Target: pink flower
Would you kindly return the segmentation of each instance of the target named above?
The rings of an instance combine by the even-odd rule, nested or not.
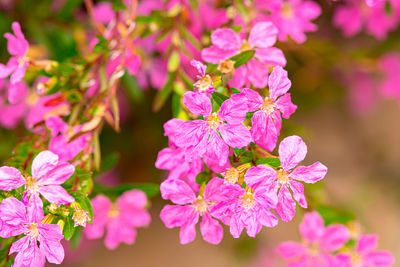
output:
[[[13,243],[8,254],[18,253],[15,258],[13,267],[22,267],[26,266],[41,267],[45,265],[46,257],[48,262],[58,264],[62,262],[64,258],[64,250],[60,242],[63,236],[60,226],[56,224],[42,224],[41,220],[44,216],[42,207],[37,208],[30,205],[26,206],[20,201],[12,197],[3,200],[0,205],[0,221],[2,225],[0,229],[0,236],[3,238],[10,238],[8,237],[23,235],[23,237]]]
[[[245,89],[239,94],[233,95],[232,98],[236,101],[247,103],[249,113],[250,112],[256,111],[252,118],[252,126],[251,131],[253,139],[259,146],[270,151],[274,149],[276,145],[277,139],[280,133],[281,125],[281,114],[286,120],[294,113],[297,108],[297,106],[292,103],[290,93],[287,93],[291,85],[291,83],[287,76],[287,72],[281,67],[277,66],[273,70],[269,78],[268,84],[269,88],[269,97],[263,98],[256,92],[250,89]]]
[[[332,253],[343,247],[350,238],[350,231],[343,225],[337,224],[333,224],[326,227],[324,225],[324,221],[316,211],[312,212],[306,213],[299,228],[303,241],[302,243],[299,243],[291,241],[284,242],[279,245],[276,250],[282,257],[288,261],[288,266],[309,266],[328,267],[343,266],[341,265],[334,265],[334,257]]]
[[[388,32],[394,30],[398,24],[400,13],[400,4],[397,0],[377,1],[373,7],[369,8],[363,0],[346,0],[344,5],[337,7],[334,14],[333,21],[334,25],[342,29],[344,35],[348,37],[352,36],[360,32],[364,25],[367,32],[372,35],[381,40],[386,38]],[[387,9],[388,5],[392,8],[388,13]]]
[[[200,225],[200,229],[204,240],[212,244],[219,244],[223,237],[223,231],[222,227],[217,220],[213,219],[209,211],[212,205],[212,201],[218,200],[218,190],[224,180],[217,178],[213,178],[205,187],[203,194],[199,194],[197,198],[192,189],[184,182],[180,180],[167,180],[162,183],[160,188],[162,197],[169,200],[178,205],[167,205],[161,210],[160,217],[161,219],[168,228],[181,227],[180,234],[180,240],[181,244],[186,244],[191,242],[195,239],[196,233],[195,225],[198,223],[200,215],[202,217],[202,221]]]
[[[253,177],[245,175],[243,180],[246,184],[246,190],[237,184],[232,184],[226,183],[220,187],[221,195],[225,196],[225,200],[220,201],[220,203],[216,204],[211,211],[211,214],[230,226],[230,232],[234,238],[239,238],[244,228],[247,230],[247,234],[251,237],[255,237],[260,231],[262,226],[273,227],[277,225],[278,221],[277,217],[269,210],[276,206],[277,200],[276,193],[271,191],[266,183],[261,183]]]
[[[194,83],[195,91],[202,93],[206,93],[208,95],[215,91],[215,87],[214,89],[213,84],[212,77],[211,79],[210,75],[206,74],[206,66],[202,63],[196,60],[191,60],[191,65],[198,71],[197,80],[195,84]]]
[[[218,29],[212,33],[211,37],[212,45],[208,48],[202,49],[202,58],[207,62],[218,64],[222,61],[242,52],[248,50],[255,49],[255,53],[254,58],[244,65],[236,69],[230,84],[232,87],[240,88],[244,85],[250,86],[250,82],[257,88],[262,88],[266,86],[268,81],[268,65],[273,65],[286,66],[286,60],[281,50],[277,48],[273,47],[277,39],[278,29],[270,22],[259,22],[253,27],[247,40],[242,40],[239,35],[235,33],[232,29],[225,28]]]
[[[292,199],[292,195],[289,190],[290,188],[293,193],[293,197],[299,204],[302,208],[307,208],[307,203],[304,194],[304,186],[297,181],[301,181],[307,183],[314,183],[324,178],[327,172],[327,168],[319,162],[317,162],[309,166],[299,166],[295,168],[305,157],[307,152],[307,146],[299,136],[291,136],[286,138],[280,143],[279,150],[279,156],[282,168],[277,171],[265,165],[259,165],[251,168],[247,171],[246,176],[260,183],[267,183],[267,185],[271,191],[278,192],[278,202],[275,209],[278,216],[285,222],[291,221],[295,214],[296,202]]]
[[[0,63],[0,78],[5,78],[11,74],[10,80],[11,84],[15,84],[23,80],[29,61],[26,56],[28,49],[29,45],[23,34],[21,30],[20,24],[17,22],[13,22],[12,27],[14,34],[8,33],[4,35],[8,42],[7,49],[11,56],[6,66]],[[10,103],[12,100],[10,98]]]
[[[249,131],[246,126],[242,124],[246,114],[246,106],[229,99],[222,103],[219,113],[212,113],[212,106],[211,101],[206,95],[193,92],[188,92],[184,94],[184,104],[193,114],[200,116],[204,116],[204,119],[191,121],[187,121],[181,124],[175,136],[175,142],[178,147],[186,148],[186,155],[188,160],[205,155],[207,157],[216,160],[221,167],[227,163],[229,151],[229,146],[236,148],[241,148],[247,146],[251,141],[251,136]]]
[[[379,64],[382,73],[384,78],[380,86],[380,93],[383,97],[388,98],[396,98],[400,104],[400,78],[398,74],[400,70],[400,54],[392,53],[388,53],[381,57]]]
[[[12,129],[16,127],[25,114],[27,107],[25,102],[28,92],[28,88],[26,84],[22,81],[13,85],[9,84],[8,80],[4,79],[0,81],[0,94],[1,92],[0,101],[0,111],[2,115],[0,118],[0,125],[8,129]],[[11,102],[7,101],[7,97],[13,99]]]
[[[68,133],[69,133],[68,125],[61,118],[57,117],[50,117],[45,121],[47,128],[51,130],[51,138],[49,144],[49,150],[54,153],[58,155],[60,161],[68,161],[73,159],[86,147],[87,143],[90,138],[90,134],[84,134],[73,140],[69,141]],[[72,129],[72,133],[78,133],[81,127],[82,126],[76,126]]]
[[[104,243],[108,249],[116,249],[120,243],[133,244],[137,235],[136,228],[148,225],[151,220],[150,214],[145,209],[147,202],[147,197],[142,191],[134,189],[123,193],[114,204],[107,196],[99,195],[91,200],[93,208],[94,215],[92,224],[88,224],[84,230],[85,236],[89,239],[97,239],[102,237],[106,228],[107,231]]]
[[[358,241],[357,240],[355,251],[350,253],[342,252],[337,255],[337,263],[335,264],[345,267],[356,267],[360,266],[371,267],[387,267],[393,265],[394,259],[391,253],[387,251],[375,251],[377,244],[378,235],[361,235]]]
[[[61,185],[73,174],[75,169],[74,166],[66,162],[60,162],[57,155],[49,151],[41,151],[34,159],[32,163],[31,170],[32,176],[30,177],[24,178],[18,169],[11,167],[4,166],[0,168],[0,190],[9,191],[20,187],[24,185],[26,190],[23,199],[26,204],[29,197],[36,207],[43,205],[42,201],[39,196],[40,194],[51,203],[59,204],[66,204],[74,202],[74,198],[68,194],[66,190]]]
[[[310,21],[315,20],[321,13],[321,9],[319,5],[313,1],[295,0],[278,1],[260,0],[256,2],[256,8],[265,9],[269,12],[269,15],[261,14],[260,19],[270,21],[276,25],[279,31],[279,41],[286,41],[289,35],[296,43],[301,43],[305,42],[307,38],[305,34],[307,32],[314,32],[317,30],[317,26]]]

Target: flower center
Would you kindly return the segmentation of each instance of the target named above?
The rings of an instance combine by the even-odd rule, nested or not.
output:
[[[39,181],[32,177],[28,177],[27,179],[26,188],[29,194],[32,195],[34,194],[38,194],[40,189],[40,186]]]
[[[21,56],[17,58],[18,62],[18,66],[21,67],[28,61],[28,58],[25,56]]]
[[[283,170],[279,170],[278,172],[277,179],[279,184],[282,185],[288,184],[290,182],[290,178],[289,174],[288,174]]]
[[[200,92],[204,92],[208,90],[211,87],[212,83],[212,78],[207,74],[195,83],[194,85]]]
[[[261,109],[267,114],[270,114],[275,111],[275,108],[276,106],[273,100],[267,97],[266,99],[265,97],[265,100]]]
[[[239,174],[238,170],[236,168],[232,167],[231,166],[225,173],[224,177],[225,181],[231,184],[234,184],[238,182]]]
[[[207,124],[210,129],[215,130],[219,127],[220,123],[220,119],[218,117],[216,113],[214,113],[208,117],[206,121],[207,121]]]
[[[114,218],[120,215],[118,214],[120,213],[118,208],[116,204],[112,204],[111,208],[108,213],[108,215],[110,218]]]
[[[255,201],[253,193],[252,194],[251,190],[247,190],[246,194],[242,197],[242,206],[247,210],[253,207],[255,203]]]
[[[244,41],[240,49],[242,51],[247,51],[252,49],[252,46],[246,41]]]
[[[308,247],[308,251],[311,256],[318,256],[319,254],[319,245],[316,241],[315,243],[309,244]]]
[[[39,233],[39,231],[37,227],[37,223],[31,223],[28,228],[28,232],[27,230],[26,235],[30,237],[31,240],[36,239],[38,237]]]
[[[224,60],[220,61],[218,65],[218,69],[221,73],[226,74],[233,72],[234,68],[234,66],[235,62],[229,59]]]
[[[198,196],[194,203],[193,204],[194,207],[196,211],[200,212],[198,213],[203,213],[207,211],[208,205],[207,203],[202,196]]]
[[[354,253],[351,254],[351,262],[353,266],[358,266],[362,263],[362,259],[358,254],[354,252]]]
[[[289,3],[284,3],[282,7],[281,13],[283,18],[284,18],[288,19],[293,18],[294,14],[294,11],[292,7]]]

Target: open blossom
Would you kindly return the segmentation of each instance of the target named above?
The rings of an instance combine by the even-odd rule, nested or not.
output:
[[[175,205],[166,205],[162,210],[160,214],[160,218],[168,228],[180,227],[180,240],[181,244],[186,244],[191,242],[195,239],[196,233],[195,225],[198,223],[200,217],[202,217],[200,228],[204,240],[212,244],[216,244],[220,243],[223,237],[223,231],[222,227],[218,221],[211,216],[210,209],[214,201],[220,200],[220,196],[218,192],[220,187],[223,183],[223,180],[218,178],[213,178],[206,186],[203,193],[196,196],[192,189],[184,182],[180,180],[173,180],[171,179],[163,182],[160,187],[162,198],[171,200]]]
[[[236,184],[225,183],[220,189],[221,190],[220,194],[226,197],[212,208],[212,215],[219,219],[230,226],[230,232],[234,238],[239,238],[244,228],[246,228],[248,236],[255,237],[260,231],[262,226],[273,227],[277,225],[278,221],[277,217],[269,210],[277,205],[277,198],[275,193],[269,189],[267,183],[260,183],[255,177],[244,175],[244,181],[246,184],[246,189],[242,188],[240,185]]]
[[[246,106],[241,103],[228,99],[221,106],[219,113],[212,113],[212,107],[211,100],[205,95],[192,92],[187,92],[184,96],[184,104],[194,114],[200,116],[204,116],[204,119],[191,121],[187,121],[181,124],[175,136],[175,142],[177,146],[186,148],[186,155],[188,159],[205,155],[209,158],[217,161],[221,167],[227,163],[229,151],[229,146],[235,148],[241,148],[247,146],[251,141],[251,136],[249,131],[246,126],[241,123],[245,120],[246,110]]]
[[[350,238],[350,232],[344,225],[334,224],[325,227],[324,222],[320,215],[314,211],[305,214],[302,222],[298,228],[303,239],[301,243],[290,241],[284,242],[279,245],[276,250],[283,258],[287,260],[289,266],[304,266],[327,267],[344,266],[342,265],[334,265],[335,259],[333,253],[334,252],[342,248]]]
[[[196,91],[201,93],[205,93],[209,94],[215,91],[215,89],[213,86],[213,81],[210,75],[206,74],[206,66],[202,63],[198,61],[192,59],[191,64],[198,72],[197,79],[197,80],[194,85]]]
[[[366,32],[381,40],[385,39],[388,32],[394,30],[397,26],[399,22],[400,10],[400,2],[396,0],[376,1],[375,2],[373,7],[367,7],[367,3],[363,0],[347,0],[341,5],[336,8],[333,19],[333,24],[337,27],[342,29],[344,35],[348,37],[352,36],[360,32],[365,26]],[[390,11],[388,11],[387,6],[390,6]]]
[[[259,165],[251,168],[247,171],[246,176],[260,183],[266,182],[268,187],[278,195],[278,202],[275,209],[278,216],[285,222],[291,221],[295,214],[296,203],[292,198],[291,190],[293,193],[293,197],[299,204],[302,208],[307,208],[307,204],[304,193],[304,185],[298,182],[299,181],[307,183],[314,183],[324,178],[327,172],[327,168],[319,162],[317,162],[309,166],[301,166],[295,167],[305,158],[307,151],[307,146],[299,136],[291,136],[286,138],[280,143],[279,150],[279,156],[282,168],[277,171],[270,167],[263,165]]]
[[[269,97],[262,98],[257,92],[250,89],[245,89],[239,94],[233,95],[233,99],[247,104],[248,110],[250,112],[256,111],[252,118],[252,126],[251,131],[253,139],[256,143],[256,144],[265,149],[271,151],[275,148],[278,136],[279,136],[282,122],[281,116],[287,119],[296,111],[297,106],[292,103],[290,93],[287,93],[291,85],[286,72],[282,67],[277,66],[273,70],[269,78],[268,84],[269,88]]]
[[[319,5],[313,1],[295,0],[279,0],[275,1],[267,0],[257,0],[255,6],[262,10],[264,9],[269,12],[263,12],[259,19],[270,21],[275,24],[279,31],[279,41],[286,41],[289,36],[297,43],[301,43],[305,42],[307,38],[305,34],[307,32],[314,32],[317,30],[317,26],[313,23],[311,21],[317,18],[321,13],[321,9]]]
[[[64,161],[68,161],[73,159],[86,147],[87,143],[90,138],[90,134],[84,134],[71,141],[70,142],[69,137],[78,132],[82,126],[76,126],[69,130],[68,124],[64,122],[61,118],[52,116],[48,118],[45,122],[47,127],[51,130],[51,138],[49,144],[49,150],[59,156],[59,160]]]
[[[44,224],[40,222],[44,216],[42,207],[37,208],[30,205],[26,206],[20,201],[12,197],[3,200],[0,205],[0,220],[1,224],[0,231],[0,235],[3,239],[15,236],[23,235],[23,237],[13,243],[8,254],[18,253],[15,258],[13,267],[24,267],[28,266],[35,267],[41,267],[45,265],[45,261],[52,263],[60,264],[64,258],[64,250],[60,242],[63,236],[60,226],[56,224]]]
[[[250,86],[250,82],[257,88],[262,88],[266,86],[268,81],[269,65],[273,65],[286,66],[286,60],[281,50],[273,46],[277,40],[278,29],[270,22],[260,22],[254,25],[247,40],[242,40],[240,36],[231,29],[225,28],[218,29],[211,34],[212,46],[202,50],[202,58],[207,62],[218,64],[241,52],[254,49],[255,51],[254,57],[244,65],[234,70],[233,78],[229,83],[232,87],[240,88],[245,85]]]
[[[12,23],[12,28],[14,35],[7,33],[4,35],[8,43],[7,47],[8,51],[12,57],[8,61],[7,65],[0,64],[0,78],[5,78],[11,74],[10,80],[11,84],[15,84],[23,80],[26,70],[29,62],[26,56],[28,49],[29,45],[23,34],[20,25],[17,21]],[[10,103],[13,98],[10,99]]]
[[[336,261],[337,266],[350,267],[356,267],[360,266],[371,267],[389,267],[394,263],[394,259],[391,253],[387,251],[376,251],[378,235],[361,235],[356,244],[355,251],[346,252],[341,252],[337,254]]]
[[[104,242],[105,246],[109,249],[116,249],[120,243],[133,244],[136,238],[136,228],[145,226],[149,224],[151,220],[150,214],[145,209],[147,202],[147,198],[144,192],[134,189],[123,193],[114,204],[107,196],[99,195],[91,200],[94,214],[92,224],[88,224],[84,230],[85,236],[89,239],[96,239],[101,238],[104,234],[105,230],[107,230]]]
[[[61,185],[69,178],[71,177],[75,170],[74,166],[66,162],[60,162],[58,156],[50,151],[41,151],[34,159],[32,163],[31,170],[32,176],[24,178],[18,169],[12,167],[4,166],[0,168],[0,190],[9,191],[20,187],[25,186],[24,196],[23,200],[27,203],[28,198],[37,206],[42,206],[42,202],[39,196],[40,194],[51,203],[54,203],[58,205],[72,203],[74,199]]]
[[[27,109],[27,104],[25,103],[28,92],[28,88],[26,84],[22,81],[13,85],[12,85],[5,79],[0,79],[0,112],[3,116],[0,116],[0,125],[5,128],[12,129],[16,127],[23,117]],[[14,100],[10,102],[8,100],[10,97]],[[9,95],[14,94],[16,95]]]

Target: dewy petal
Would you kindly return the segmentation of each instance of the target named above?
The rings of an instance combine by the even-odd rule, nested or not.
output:
[[[183,246],[183,244],[187,244],[191,242],[195,239],[196,235],[196,229],[195,227],[199,219],[199,214],[197,213],[192,213],[191,215],[185,224],[181,226],[179,237],[180,237],[180,242]]]
[[[187,222],[194,212],[194,208],[190,205],[183,206],[177,205],[167,205],[165,206],[164,206],[160,213],[160,217],[163,222],[167,228],[171,228],[178,227],[183,225]]]
[[[303,161],[307,153],[307,147],[303,140],[298,136],[290,136],[282,140],[279,146],[279,156],[281,163],[282,166],[285,171],[288,171],[292,169],[302,161]]]
[[[290,116],[297,110],[297,106],[292,103],[291,101],[291,97],[290,93],[287,93],[280,97],[276,102],[276,104],[278,108],[282,113],[282,117],[286,118],[284,119],[289,119]]]
[[[201,53],[202,59],[207,62],[215,64],[217,64],[221,61],[231,57],[237,54],[238,50],[226,50],[222,49],[215,45],[203,49]]]
[[[199,61],[195,60],[191,60],[190,63],[198,72],[201,77],[202,75],[202,77],[206,75],[206,66],[202,63]]]
[[[298,203],[302,208],[307,208],[307,202],[304,193],[304,188],[303,184],[300,183],[292,180],[291,182],[290,180],[290,188],[292,189],[293,193],[293,197]]]
[[[309,242],[312,243],[320,239],[324,234],[325,233],[324,222],[322,218],[317,212],[313,211],[314,212],[309,212],[305,214],[301,223],[299,226],[299,229],[301,236]]]
[[[188,147],[197,145],[202,139],[204,137],[206,129],[206,122],[203,120],[196,120],[192,121],[187,121],[181,124],[179,129],[176,133],[175,138],[175,142],[177,146],[182,147]]]
[[[249,44],[255,47],[260,47],[264,48],[273,46],[276,42],[278,33],[278,29],[273,23],[268,21],[269,22],[259,22],[254,25],[250,32],[249,38],[248,40]]]
[[[60,264],[63,260],[65,255],[63,247],[60,242],[60,241],[53,239],[39,238],[40,245],[40,249],[42,252],[46,257],[48,262],[56,264]]]
[[[211,217],[208,213],[205,213],[202,218],[202,220],[200,226],[201,233],[205,241],[212,244],[216,244],[215,245],[220,243],[223,237],[223,229],[219,222]]]
[[[253,58],[254,59],[250,59],[246,65],[248,69],[247,79],[253,84],[255,88],[263,88],[267,86],[268,82],[268,78],[269,68],[255,59]]]
[[[52,170],[58,163],[58,156],[52,152],[47,150],[39,153],[34,159],[32,163],[31,169],[32,171],[32,176],[35,178],[40,178],[46,175],[48,171]]]
[[[29,220],[29,222],[40,222],[40,221],[44,216],[43,207],[43,203],[39,196],[40,195],[35,194],[30,196],[27,207],[27,212]]]
[[[266,64],[272,66],[279,66],[283,67],[286,66],[287,61],[282,50],[278,48],[274,47],[270,47],[266,48],[256,48],[254,57],[258,59],[261,63]]]
[[[209,158],[217,160],[219,166],[224,166],[228,160],[229,152],[229,148],[225,141],[221,138],[217,132],[218,131],[212,131],[210,135],[206,149],[206,154]]]
[[[372,251],[374,252],[370,252],[365,255],[364,256],[364,261],[366,262],[367,266],[373,266],[388,267],[393,265],[395,260],[393,256],[390,252],[386,251]]]
[[[246,174],[244,175],[244,179],[245,183],[251,187],[258,186],[256,185],[263,184],[269,184],[275,180],[277,176],[277,172],[272,168],[268,166],[264,165],[257,165],[259,166],[254,166],[247,170]]]
[[[13,253],[23,251],[27,248],[29,244],[29,240],[30,240],[28,236],[25,236],[20,239],[14,242],[11,247],[9,253],[10,256]]]
[[[224,101],[221,106],[221,110],[219,111],[218,116],[221,120],[225,121],[229,124],[240,124],[244,121],[247,111],[247,107],[238,101],[233,100],[231,99],[227,99],[229,100]]]
[[[173,203],[182,205],[183,204],[192,203],[196,198],[196,197],[193,191],[188,184],[181,180],[177,179],[172,180],[172,178],[161,183],[160,188],[162,198],[171,200]]]
[[[41,177],[40,182],[41,185],[62,184],[72,176],[75,170],[75,167],[67,162],[64,162],[59,164],[49,171],[47,173],[45,176]]]
[[[278,195],[278,203],[275,209],[275,211],[280,218],[285,222],[288,222],[292,220],[295,214],[296,206],[296,202],[293,200],[291,195],[288,189],[284,186],[282,187],[281,187],[279,192]]]
[[[288,78],[288,74],[286,70],[279,66],[275,66],[273,70],[269,77],[268,85],[269,87],[269,97],[273,99],[275,99],[280,96],[284,94],[289,90],[291,86],[291,82]]]
[[[362,235],[359,239],[356,245],[356,252],[362,254],[364,254],[373,250],[377,247],[377,242],[378,236],[376,235]]]
[[[54,203],[58,205],[63,204],[67,204],[71,203],[75,201],[74,197],[68,194],[68,193],[64,188],[59,185],[46,185],[48,186],[43,186],[40,190],[40,194],[42,194],[50,203]]]
[[[230,146],[234,148],[241,148],[246,146],[252,141],[250,132],[246,126],[242,124],[234,125],[226,124],[224,124],[219,127],[219,130],[224,141]]]
[[[18,169],[12,167],[4,166],[0,168],[0,190],[9,191],[20,187],[25,184],[26,184],[26,181]]]
[[[190,111],[196,115],[200,116],[201,115],[206,116],[211,114],[212,108],[211,100],[204,94],[194,92],[190,91],[185,93],[183,98],[183,102],[184,104],[189,110]]]
[[[291,178],[308,183],[314,183],[324,178],[327,172],[327,167],[321,163],[317,162],[309,166],[300,166],[295,169],[291,174]]]
[[[276,248],[276,252],[282,257],[285,259],[289,259],[297,257],[300,257],[306,254],[307,251],[305,247],[300,244],[296,242],[290,241],[286,241],[288,242],[283,242]]]
[[[338,250],[344,246],[347,241],[349,241],[350,237],[350,233],[348,229],[343,225],[329,225],[325,230],[323,236],[321,237],[320,244],[323,249],[329,251],[333,251],[331,252]]]
[[[211,35],[211,41],[213,45],[215,45],[221,49],[228,50],[239,50],[241,45],[241,40],[239,36],[231,29],[227,28],[222,28],[215,30]]]

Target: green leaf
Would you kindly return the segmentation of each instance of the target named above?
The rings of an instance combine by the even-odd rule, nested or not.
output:
[[[281,163],[279,158],[259,158],[261,159],[257,159],[256,162],[257,165],[266,164],[272,167],[278,168],[277,167],[281,166]]]
[[[120,155],[118,152],[114,152],[109,154],[108,155],[103,157],[101,164],[101,167],[99,173],[95,173],[97,174],[109,171],[110,170],[116,166],[120,159]]]
[[[127,89],[129,95],[131,99],[135,102],[140,102],[143,98],[144,97],[143,90],[142,91],[136,79],[134,76],[130,75],[126,72],[123,76],[122,78],[122,82],[125,89]]]
[[[78,248],[79,245],[82,238],[82,233],[83,233],[82,229],[84,229],[81,227],[76,227],[73,235],[72,238],[71,238],[69,243],[72,249],[74,249]]]
[[[196,176],[195,180],[197,184],[202,185],[203,183],[207,183],[211,178],[210,174],[208,172],[204,171],[196,175]]]
[[[169,72],[174,72],[178,69],[180,62],[180,56],[178,52],[179,51],[174,51],[171,55],[168,61],[168,63],[167,68]]]
[[[66,240],[70,240],[73,235],[75,231],[74,222],[72,218],[72,215],[70,215],[65,219],[65,223],[63,231],[64,235],[64,237]]]
[[[234,61],[235,61],[234,67],[237,68],[245,64],[254,56],[255,52],[255,50],[248,50],[229,58]]]
[[[241,91],[235,88],[231,88],[233,94],[241,93]]]
[[[172,109],[173,117],[177,118],[181,110],[181,96],[176,93],[174,93],[172,97]]]
[[[251,151],[247,151],[243,152],[240,156],[240,159],[239,159],[241,163],[247,163],[252,161],[253,159],[253,155]]]
[[[82,193],[77,191],[69,193],[75,198],[75,201],[80,205],[82,209],[88,212],[88,215],[90,219],[90,222],[93,218],[93,209],[90,201],[88,197]]]
[[[72,103],[76,103],[81,101],[82,97],[81,93],[77,90],[69,90],[67,94],[67,100]]]
[[[153,104],[153,111],[157,112],[158,111],[162,108],[172,91],[172,88],[173,82],[175,78],[175,73],[169,73],[168,79],[162,90],[158,91],[155,97]]]
[[[244,147],[240,149],[238,148],[233,148],[234,154],[237,158],[242,152],[243,152],[245,148]]]
[[[117,197],[121,195],[123,193],[130,190],[137,189],[143,191],[149,198],[159,194],[159,185],[154,183],[143,183],[141,184],[127,184],[121,185],[114,187],[108,187],[97,184],[95,184],[94,189],[95,190],[93,190],[95,194],[103,194],[112,197]]]
[[[216,101],[215,102],[220,106],[222,105],[222,103],[228,99],[230,98],[222,94],[217,92],[213,92],[212,95],[212,99]]]

